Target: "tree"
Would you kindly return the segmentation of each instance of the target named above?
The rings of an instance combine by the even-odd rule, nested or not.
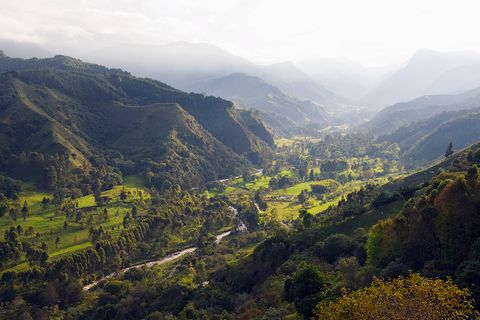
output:
[[[18,216],[18,209],[16,208],[10,208],[9,213],[9,217],[14,221],[16,221]]]
[[[252,176],[248,170],[245,170],[242,174],[242,178],[244,183],[247,183],[252,182]]]
[[[264,200],[263,195],[263,191],[261,187],[260,189],[255,192],[254,199],[255,203],[257,204],[260,209],[261,210],[265,211],[266,210],[268,206],[266,202]]]
[[[127,198],[127,194],[125,190],[126,189],[122,189],[119,196],[120,198],[120,200],[125,201]]]
[[[341,284],[345,287],[354,289],[358,287],[357,273],[360,268],[357,258],[352,256],[353,257],[342,258],[338,260],[337,266],[337,270],[338,270],[342,280]]]
[[[445,153],[445,157],[447,158],[451,156],[454,152],[453,148],[453,144],[454,143],[450,142],[447,147]]]
[[[269,182],[269,187],[272,189],[276,189],[280,186],[278,184],[278,180],[274,175],[274,178],[273,176]]]
[[[60,246],[61,239],[58,235],[55,240],[55,245],[58,250],[59,244]]]
[[[328,282],[326,278],[315,265],[309,264],[304,264],[296,271],[292,278],[287,279],[285,283],[285,297],[287,301],[294,302],[298,311],[304,315],[306,319],[309,319],[316,304],[323,298],[322,291],[326,289]]]
[[[0,193],[0,217],[4,216],[7,211],[9,210],[9,202],[8,200],[3,193]]]
[[[316,308],[314,319],[322,320],[359,319],[407,319],[412,320],[435,319],[474,319],[477,313],[474,309],[474,302],[468,289],[459,288],[450,280],[428,279],[416,274],[405,277],[400,277],[388,282],[375,278],[370,287],[349,293],[345,289],[339,300],[321,302]]]
[[[468,168],[466,177],[467,181],[471,186],[475,186],[475,184],[477,180],[478,173],[478,169],[476,165],[472,165]]]
[[[132,206],[131,213],[132,218],[135,219],[137,216],[137,208],[136,206]]]
[[[315,176],[314,171],[313,169],[310,170],[309,179],[310,181],[314,181],[315,180]]]
[[[298,198],[299,202],[303,204],[307,202],[309,197],[308,192],[305,188],[304,190],[302,190],[298,196]]]
[[[18,225],[16,229],[18,234],[21,236],[23,233],[23,229],[21,225]]]
[[[39,296],[40,300],[43,305],[52,306],[59,303],[60,297],[60,296],[56,287],[53,283],[48,283],[41,291]]]
[[[460,264],[456,271],[455,276],[455,282],[462,287],[470,289],[474,297],[477,301],[480,296],[480,262],[473,260],[466,260],[461,264]]]
[[[124,217],[123,220],[123,224],[124,228],[126,228],[130,222],[131,218],[130,217],[130,213],[127,212]]]
[[[46,263],[48,259],[48,255],[46,251],[45,250],[34,247],[28,247],[26,251],[26,257],[29,262],[32,266],[36,264],[40,265],[41,266],[46,266]]]
[[[22,207],[21,211],[23,220],[25,221],[28,215],[29,215],[29,211],[27,201],[24,201],[23,207]]]
[[[104,208],[102,218],[104,222],[108,221],[109,217],[107,208]]]
[[[299,212],[299,219],[297,220],[300,220],[304,228],[309,228],[312,224],[314,222],[314,218],[312,214],[311,214],[305,209],[301,209]]]
[[[76,210],[76,213],[75,222],[79,223],[82,219],[82,212],[80,210]]]
[[[26,232],[26,235],[29,236],[33,235],[34,234],[34,230],[33,226],[29,226]]]
[[[49,203],[50,203],[50,198],[44,197],[42,199],[42,206],[45,210],[47,208]]]
[[[353,254],[353,245],[351,239],[347,236],[343,234],[334,234],[326,238],[323,244],[319,250],[318,253],[319,256],[324,258],[331,263],[335,262],[338,258],[352,256]]]

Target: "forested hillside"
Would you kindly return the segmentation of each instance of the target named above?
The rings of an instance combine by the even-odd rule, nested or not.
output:
[[[257,116],[234,108],[230,102],[217,98],[185,93],[153,80],[136,78],[123,71],[109,69],[64,56],[58,56],[54,58],[25,60],[0,57],[0,69],[5,71],[1,76],[1,127],[2,168],[14,177],[32,179],[48,188],[63,186],[79,187],[92,182],[80,180],[80,173],[109,185],[119,184],[122,175],[141,174],[151,184],[161,189],[165,183],[176,183],[188,186],[195,186],[202,182],[234,174],[250,163],[257,165],[268,159],[273,140]],[[100,165],[106,173],[102,177],[93,173]]]
[[[460,94],[430,95],[417,98],[407,102],[400,102],[384,108],[379,112],[368,122],[360,126],[362,130],[367,131],[377,136],[389,134],[401,127],[406,126],[418,121],[422,121],[445,112],[474,109],[479,107],[480,95],[480,89],[476,88]]]
[[[441,156],[445,151],[449,143],[453,144],[457,150],[462,149],[478,141],[480,137],[480,127],[479,108],[458,111],[444,112],[428,119],[415,122],[407,126],[402,127],[389,134],[379,137],[376,141],[392,144],[398,144],[402,152],[402,157],[403,163],[411,167],[427,163]]]

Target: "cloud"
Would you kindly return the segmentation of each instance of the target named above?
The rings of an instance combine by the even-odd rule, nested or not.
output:
[[[440,0],[415,0],[396,1],[374,0],[299,0],[295,1],[279,0],[141,0],[79,0],[75,1],[53,0],[16,0],[3,2],[0,14],[0,38],[39,43],[48,46],[52,51],[72,53],[83,52],[122,43],[137,44],[162,44],[173,41],[208,42],[222,47],[237,54],[265,62],[298,59],[314,55],[327,56],[340,55],[369,64],[383,64],[401,60],[420,47],[428,47],[439,50],[480,50],[480,40],[476,35],[480,22],[476,16],[480,8],[478,1],[466,0],[457,2]]]

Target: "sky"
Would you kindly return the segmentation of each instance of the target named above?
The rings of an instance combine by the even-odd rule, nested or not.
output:
[[[258,63],[266,64],[289,60],[298,61],[306,58],[343,57],[367,66],[380,66],[402,63],[418,49],[425,48],[441,51],[480,51],[479,21],[480,1],[476,0],[328,0],[145,0],[0,0],[0,38],[39,44],[55,52],[73,54],[119,44],[152,45],[180,41],[210,43]]]

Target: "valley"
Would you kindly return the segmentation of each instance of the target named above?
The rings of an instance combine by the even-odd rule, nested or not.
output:
[[[155,79],[138,77],[120,69],[113,69],[62,55],[41,59],[12,58],[2,54],[0,60],[0,232],[0,319],[140,319],[144,320],[203,319],[227,320],[370,319],[364,313],[390,314],[377,319],[404,319],[401,309],[369,299],[378,294],[394,301],[400,295],[411,305],[420,305],[424,313],[459,314],[451,319],[473,319],[478,311],[480,262],[480,221],[478,216],[480,149],[478,88],[458,94],[429,95],[387,106],[368,120],[367,107],[328,91],[290,63],[260,67],[234,59],[239,70],[192,75],[188,84],[170,74],[173,80],[200,93],[188,93]],[[387,79],[369,99],[395,85],[398,74]],[[442,319],[421,314],[410,319]],[[186,43],[168,48],[175,52]]]

